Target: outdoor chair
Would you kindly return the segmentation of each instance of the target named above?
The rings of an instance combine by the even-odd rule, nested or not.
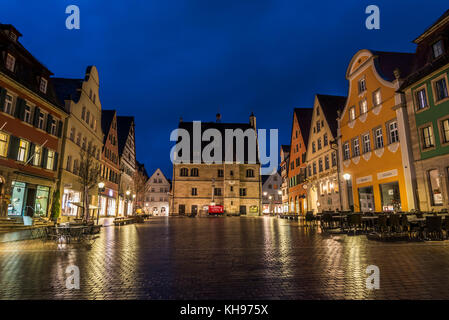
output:
[[[449,239],[449,217],[446,217],[442,222],[442,228],[446,234],[446,239]]]
[[[382,239],[388,232],[387,220],[387,216],[382,214],[380,215],[378,215],[378,217],[377,222],[375,226],[375,230],[378,234],[380,239]]]
[[[333,224],[332,215],[327,213],[323,213],[321,219],[321,227],[323,231],[325,231],[332,228],[333,226]]]
[[[52,240],[54,241],[58,239],[58,236],[56,228],[53,226],[48,226],[44,228],[45,232],[43,239],[42,237],[43,242],[50,240]]]
[[[307,211],[305,215],[305,224],[306,226],[313,224],[314,224],[315,220],[315,218],[312,211]]]
[[[349,228],[348,233],[351,232],[352,229],[354,233],[354,235],[357,231],[362,229],[362,215],[360,214],[350,214],[352,215],[348,215],[348,226]]]
[[[427,216],[426,219],[425,234],[427,239],[436,240],[443,240],[442,223],[442,217],[440,216]]]

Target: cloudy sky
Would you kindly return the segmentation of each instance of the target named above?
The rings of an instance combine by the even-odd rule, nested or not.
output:
[[[19,41],[58,77],[83,77],[87,65],[96,65],[100,74],[100,99],[104,109],[116,109],[120,115],[134,115],[136,120],[137,159],[146,165],[149,174],[159,166],[169,178],[172,172],[169,154],[172,144],[169,140],[170,132],[177,127],[180,116],[186,121],[198,120],[214,121],[216,112],[222,113],[222,122],[247,122],[251,112],[256,113],[258,128],[279,129],[279,144],[289,144],[293,108],[312,106],[315,93],[347,95],[346,68],[352,56],[360,49],[366,48],[387,51],[413,52],[416,46],[411,42],[449,8],[447,0],[416,1],[412,0],[380,1],[347,0],[343,1],[227,0],[126,0],[114,1],[86,0],[56,0],[34,1],[3,0],[0,15],[0,22],[13,24],[24,35]],[[365,25],[365,8],[372,3],[380,7],[381,30],[366,30]],[[78,5],[81,13],[81,30],[65,29],[66,7],[72,4]]]

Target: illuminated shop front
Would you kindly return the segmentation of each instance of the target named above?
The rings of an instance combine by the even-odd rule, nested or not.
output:
[[[50,188],[46,186],[36,185],[23,182],[19,181],[12,181],[12,188],[11,201],[8,207],[8,215],[11,216],[36,216],[34,215],[43,216],[47,216],[49,200],[49,196]]]
[[[61,212],[63,216],[77,216],[79,208],[78,206],[73,203],[80,203],[81,201],[81,192],[74,190],[66,188],[64,188],[64,191],[62,199],[61,208]]]

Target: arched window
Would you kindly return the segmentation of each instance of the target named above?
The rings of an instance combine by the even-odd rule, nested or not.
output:
[[[254,177],[254,170],[252,169],[247,169],[246,172],[246,177]]]
[[[198,168],[192,168],[190,174],[190,175],[194,177],[198,177],[199,176],[199,172]]]
[[[188,169],[186,168],[181,168],[180,172],[180,176],[188,176]]]

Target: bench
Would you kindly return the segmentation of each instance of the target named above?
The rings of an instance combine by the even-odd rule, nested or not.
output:
[[[118,217],[114,219],[114,225],[117,226],[129,224],[136,222],[134,218],[124,217]]]

